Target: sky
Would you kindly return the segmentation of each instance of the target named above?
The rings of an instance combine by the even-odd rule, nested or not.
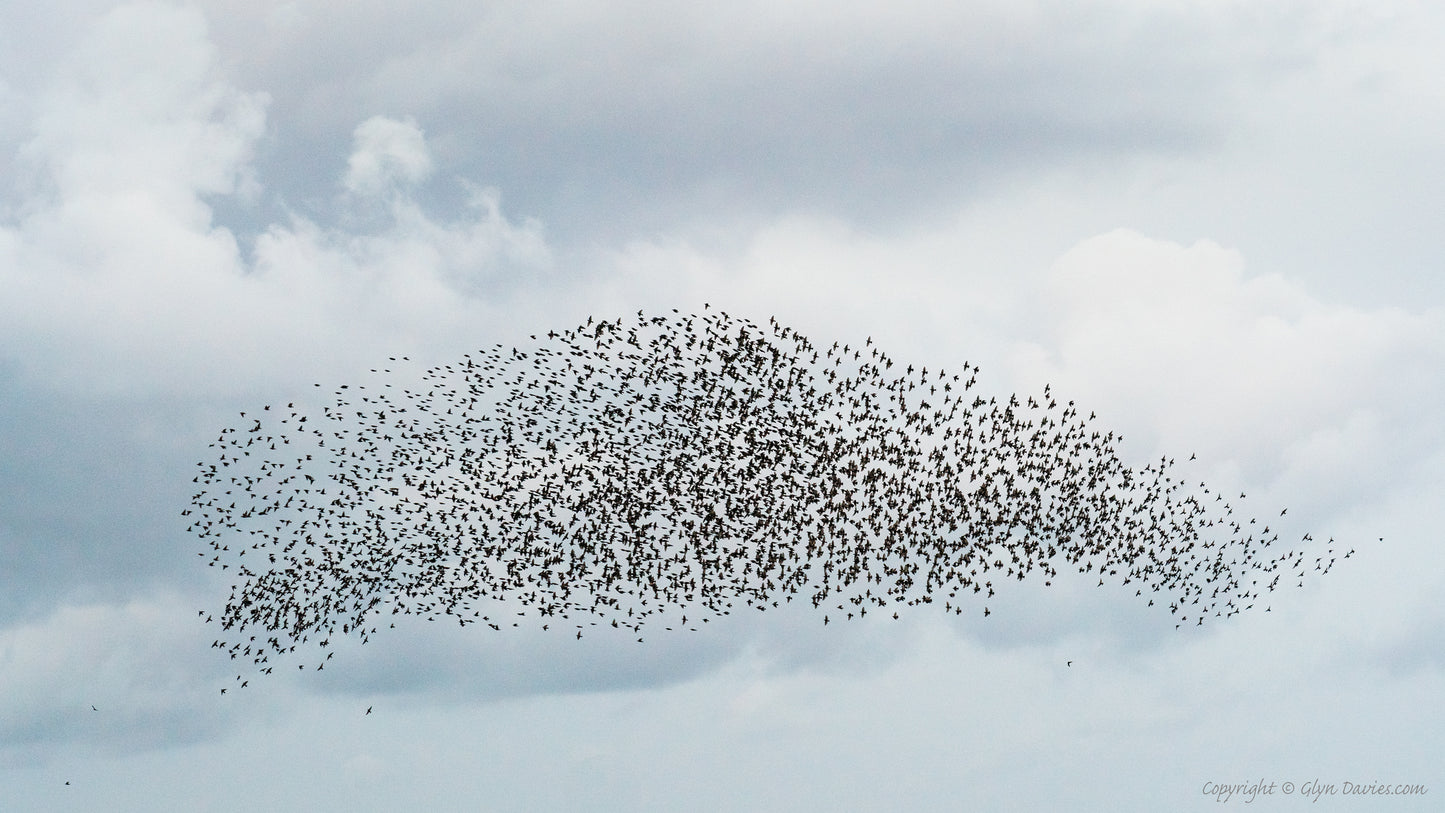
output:
[[[1445,246],[1437,237],[1445,179],[1445,11],[1429,2],[1142,0],[669,4],[540,0],[528,3],[219,0],[192,3],[67,1],[0,6],[0,809],[32,811],[435,810],[1431,810],[1443,793],[1445,565]],[[1116,584],[1100,589],[1082,575],[1001,590],[987,619],[925,612],[825,626],[801,609],[723,619],[703,632],[567,639],[526,628],[497,633],[415,622],[343,651],[334,672],[278,676],[221,696],[235,672],[195,610],[224,602],[228,585],[202,565],[184,519],[196,464],[237,413],[356,381],[390,355],[443,365],[479,348],[642,310],[695,312],[705,303],[760,323],[772,316],[819,342],[873,340],[895,358],[933,366],[979,365],[978,390],[1000,395],[1051,386],[1126,438],[1119,453],[1132,464],[1197,454],[1191,472],[1299,534],[1357,551],[1327,575],[1271,595],[1268,608],[1188,631]],[[1381,797],[1348,792],[1372,784],[1425,786],[1425,795]]]

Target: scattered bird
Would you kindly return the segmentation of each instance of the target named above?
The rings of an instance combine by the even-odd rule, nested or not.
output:
[[[230,571],[235,579],[223,608],[199,611],[224,630],[213,646],[265,673],[302,645],[326,647],[337,634],[368,642],[386,619],[402,614],[502,628],[489,614],[503,605],[547,621],[589,619],[640,634],[644,625],[674,612],[703,620],[798,600],[824,610],[822,623],[889,607],[943,603],[957,615],[970,595],[990,599],[1004,584],[1034,575],[1050,585],[1062,567],[1147,590],[1202,618],[1233,616],[1275,587],[1287,567],[1301,577],[1302,552],[1265,556],[1279,537],[1234,517],[1234,508],[1173,476],[1168,456],[1139,467],[1122,462],[1120,435],[1099,429],[1055,393],[982,397],[973,391],[979,369],[965,361],[951,371],[898,364],[873,342],[819,345],[772,318],[765,327],[705,306],[702,313],[589,320],[572,330],[550,331],[524,346],[495,345],[421,372],[400,364],[378,370],[379,383],[339,386],[323,408],[265,406],[218,435],[215,459],[199,462],[187,515],[208,566]]]

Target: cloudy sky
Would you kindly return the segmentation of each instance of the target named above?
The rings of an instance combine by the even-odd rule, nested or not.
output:
[[[1278,783],[1249,810],[1432,810],[1445,790],[1441,769],[1445,566],[1445,244],[1439,237],[1445,186],[1445,13],[1429,2],[1135,0],[834,3],[430,2],[216,0],[198,3],[73,1],[0,5],[0,806],[7,810],[1214,810],[1246,803],[1210,794],[1212,784]],[[760,322],[772,315],[819,341],[873,339],[896,358],[937,365],[978,364],[985,394],[1055,387],[1125,436],[1128,461],[1197,453],[1200,476],[1268,518],[1289,507],[1285,530],[1357,549],[1328,576],[1272,596],[1271,608],[1185,633],[1126,591],[1066,578],[1001,594],[988,621],[913,612],[902,620],[827,625],[804,611],[728,620],[703,633],[583,639],[414,625],[349,651],[336,672],[279,677],[220,697],[234,673],[194,611],[225,600],[182,520],[195,464],[236,413],[356,379],[391,354],[441,365],[479,347],[641,309],[698,309],[706,302]],[[1424,798],[1346,796],[1343,783],[1425,784]]]

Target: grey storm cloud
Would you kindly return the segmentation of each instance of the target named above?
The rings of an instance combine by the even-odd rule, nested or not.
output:
[[[521,208],[550,221],[642,230],[677,224],[677,211],[707,206],[720,216],[801,209],[838,211],[868,221],[897,221],[938,202],[984,194],[1013,173],[1079,164],[1105,166],[1131,156],[1187,153],[1218,142],[1242,119],[1241,89],[1283,79],[1304,64],[1316,27],[1296,15],[1263,13],[1249,23],[1193,5],[1134,9],[1123,17],[1079,4],[922,4],[914,10],[851,5],[723,7],[539,3],[516,8],[434,3],[413,18],[396,20],[379,4],[348,9],[345,22],[313,11],[262,22],[249,16],[217,27],[217,41],[271,95],[283,135],[259,160],[292,205],[309,207],[335,171],[312,158],[349,133],[354,121],[379,110],[423,120],[443,164],[504,187]],[[1278,32],[1289,32],[1296,41],[1281,49]],[[355,36],[334,36],[334,25]]]

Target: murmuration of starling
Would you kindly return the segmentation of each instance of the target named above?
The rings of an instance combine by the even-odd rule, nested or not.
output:
[[[234,580],[224,608],[199,612],[223,630],[212,646],[269,674],[277,661],[310,641],[324,650],[338,634],[368,641],[393,615],[411,614],[500,629],[520,612],[551,628],[604,624],[638,632],[670,611],[699,622],[745,608],[761,610],[796,600],[812,604],[826,622],[936,602],[957,615],[1031,573],[1049,585],[1062,568],[1128,584],[1190,626],[1241,613],[1303,566],[1304,552],[1263,556],[1279,536],[1265,525],[1238,519],[1225,496],[1182,482],[1168,457],[1136,469],[1120,461],[1115,433],[1100,431],[1046,386],[1041,395],[1001,399],[974,394],[977,367],[928,370],[893,360],[872,343],[818,345],[771,318],[765,327],[706,307],[701,313],[598,320],[515,347],[495,346],[425,372],[413,388],[389,383],[340,387],[319,415],[293,405],[247,413],[212,444],[217,459],[200,463],[188,516],[206,565],[230,571]]]

